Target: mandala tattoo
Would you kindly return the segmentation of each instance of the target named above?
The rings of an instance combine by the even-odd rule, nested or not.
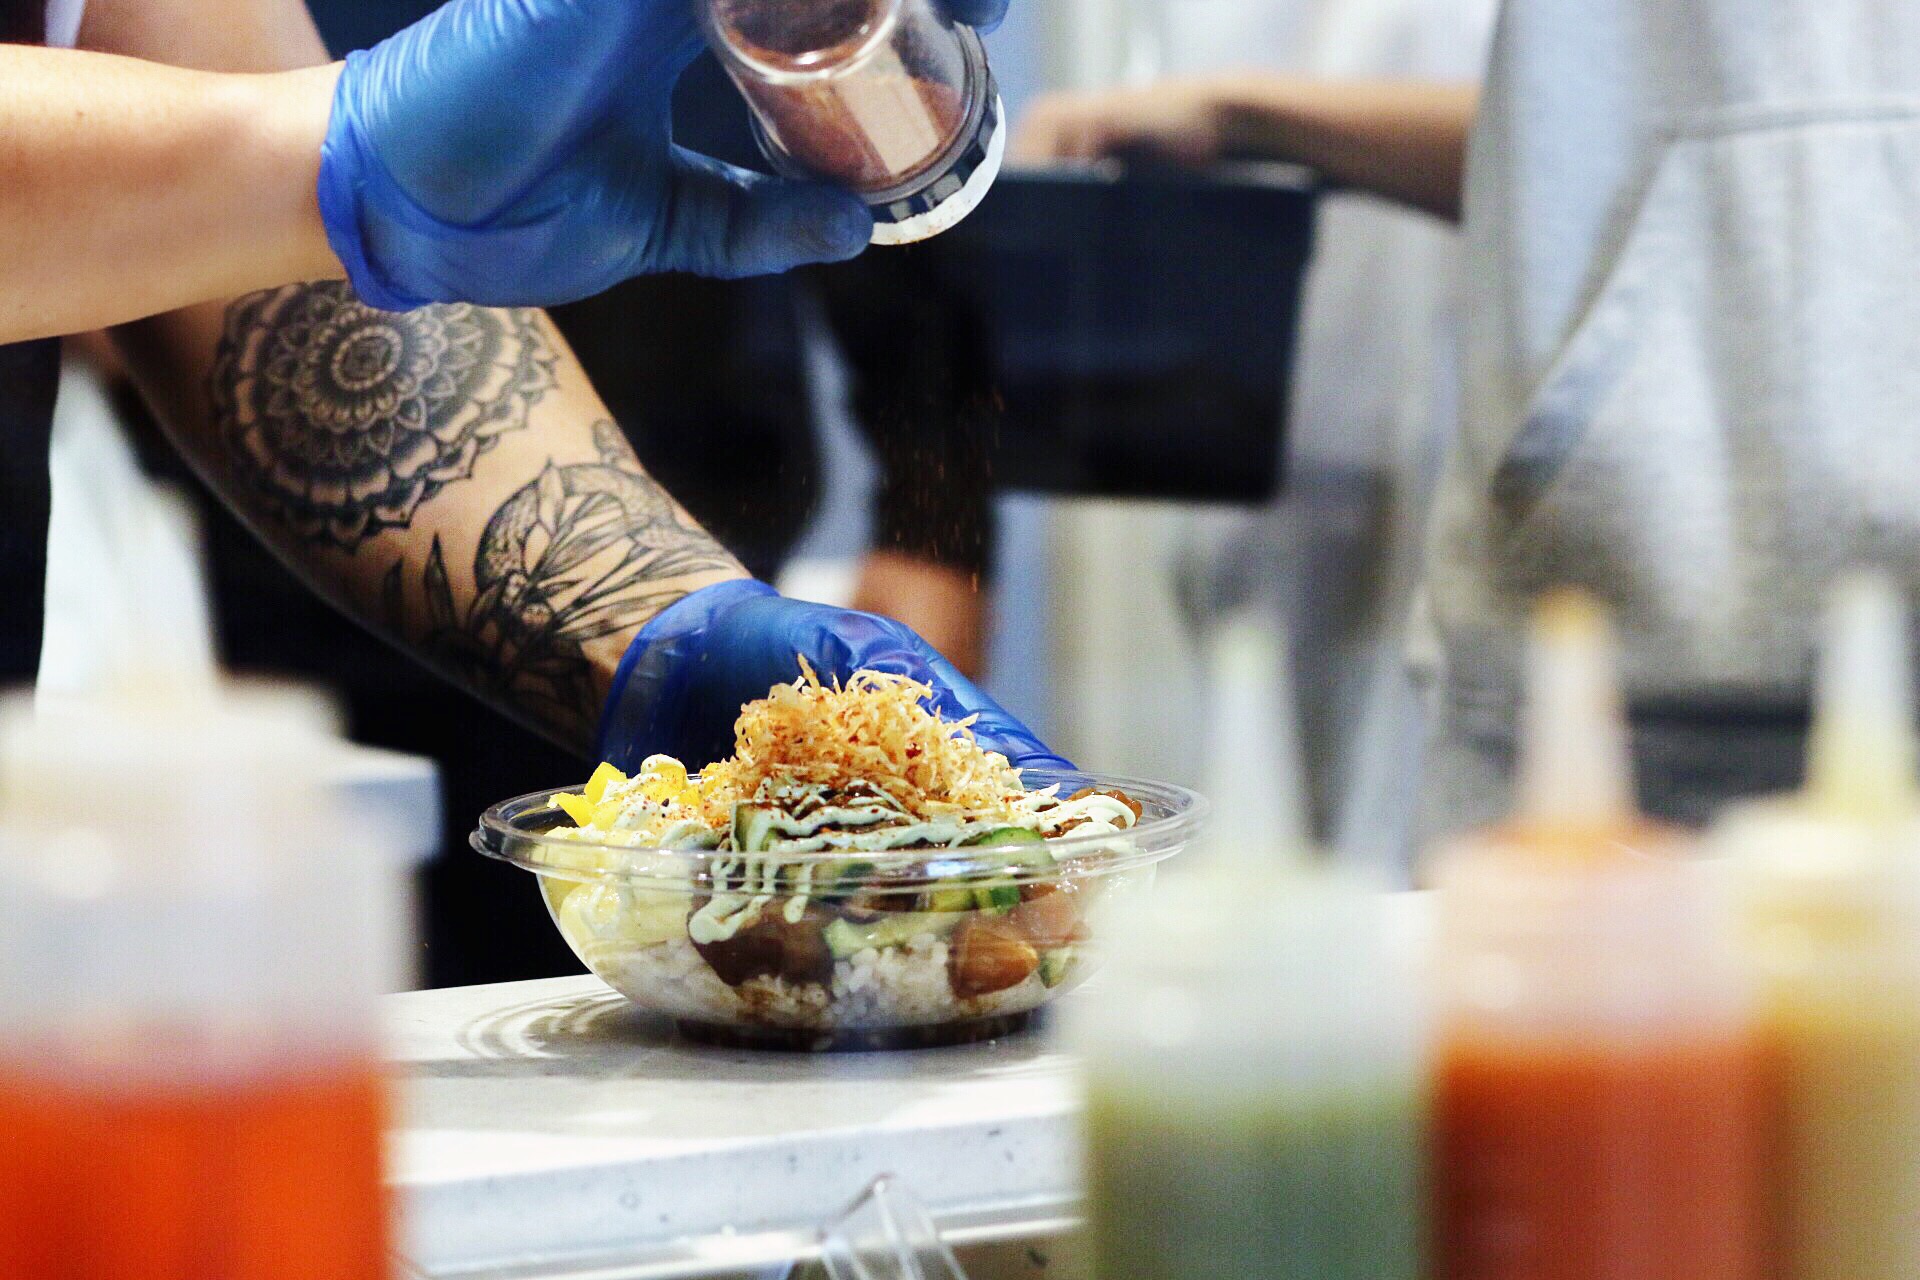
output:
[[[388,625],[400,634],[424,634],[423,652],[453,676],[522,710],[577,742],[592,731],[599,699],[585,647],[595,640],[626,633],[686,591],[673,581],[690,574],[733,567],[733,560],[708,535],[685,519],[660,488],[639,471],[617,427],[605,420],[592,428],[601,461],[548,467],[499,506],[482,533],[473,564],[475,594],[465,611],[457,604],[437,535],[421,576],[427,625],[410,627],[402,563],[391,567],[382,586]]]
[[[503,434],[526,426],[531,408],[555,383],[556,353],[529,310],[496,311],[460,304],[390,314],[366,307],[343,282],[285,287],[244,297],[229,308],[210,380],[215,421],[241,480],[267,504],[271,515],[304,538],[350,550],[383,529],[408,526],[419,506],[447,485],[471,476],[476,459]]]

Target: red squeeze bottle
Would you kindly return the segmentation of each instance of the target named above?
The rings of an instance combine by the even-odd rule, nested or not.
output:
[[[0,721],[0,1276],[8,1280],[388,1280],[392,1273],[389,1206],[380,1168],[385,1095],[375,1015],[377,993],[395,984],[404,916],[402,870],[382,832],[346,822],[322,781],[328,745],[275,719],[172,704]]]
[[[1564,594],[1542,606],[1532,646],[1516,815],[1504,826],[1474,833],[1441,850],[1436,861],[1438,1026],[1434,1167],[1436,1274],[1442,1280],[1750,1280],[1761,1275],[1758,1225],[1761,1118],[1759,1053],[1735,939],[1713,882],[1682,835],[1636,816],[1631,800],[1624,723],[1613,684],[1605,616],[1586,598]]]

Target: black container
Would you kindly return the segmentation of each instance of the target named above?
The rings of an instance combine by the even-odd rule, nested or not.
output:
[[[993,454],[995,482],[1006,487],[1068,494],[1256,502],[1277,494],[1283,479],[1283,433],[1302,281],[1311,251],[1317,191],[1310,174],[1287,166],[1241,165],[1198,174],[1112,167],[1007,171],[975,214],[951,232],[914,249],[955,305],[971,311],[986,336],[1004,412]]]

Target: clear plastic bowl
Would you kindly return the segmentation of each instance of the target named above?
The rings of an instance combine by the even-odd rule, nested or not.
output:
[[[555,925],[586,967],[642,1008],[671,1017],[693,1038],[808,1049],[901,1047],[962,1042],[1016,1031],[1036,1009],[1085,980],[1115,940],[1105,928],[1121,898],[1150,889],[1157,864],[1189,845],[1205,816],[1206,801],[1182,787],[1098,774],[1028,772],[1024,781],[1033,788],[1059,784],[1064,796],[1086,787],[1123,791],[1143,808],[1138,824],[1125,831],[1020,843],[893,851],[742,855],[728,851],[627,847],[552,834],[572,825],[545,790],[506,801],[485,812],[471,842],[479,852],[535,872]],[[771,886],[756,920],[729,937],[695,942],[691,920],[720,892],[744,902]]]

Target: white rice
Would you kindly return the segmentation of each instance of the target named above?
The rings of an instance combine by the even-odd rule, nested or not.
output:
[[[811,1030],[833,1030],[932,1025],[1024,1012],[1036,1008],[1054,994],[1035,974],[1007,990],[962,1000],[953,994],[948,974],[949,949],[946,941],[925,933],[901,947],[864,950],[835,964],[831,984],[793,983],[778,977],[754,978],[734,989],[722,982],[686,937],[638,949],[604,945],[583,958],[597,975],[643,1008],[698,1022]]]

